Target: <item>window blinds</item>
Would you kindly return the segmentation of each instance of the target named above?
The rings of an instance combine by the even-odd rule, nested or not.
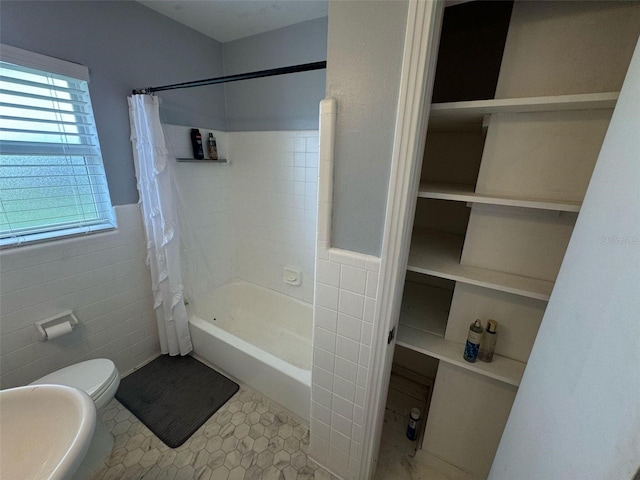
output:
[[[0,246],[48,239],[54,237],[78,234],[116,227],[101,156],[86,80],[1,61],[0,66]]]

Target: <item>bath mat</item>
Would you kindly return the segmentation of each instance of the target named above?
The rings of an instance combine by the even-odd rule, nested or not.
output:
[[[143,367],[122,379],[115,397],[163,442],[171,448],[178,448],[230,398],[238,391],[239,385],[190,356],[176,356],[162,355]]]

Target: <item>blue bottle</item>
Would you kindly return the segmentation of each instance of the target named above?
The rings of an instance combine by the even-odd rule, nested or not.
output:
[[[467,361],[471,363],[475,363],[477,359],[480,345],[482,339],[483,333],[483,328],[480,320],[476,318],[475,322],[470,325],[468,336],[465,346],[463,358]]]
[[[408,425],[406,435],[412,441],[416,440],[418,431],[418,426],[420,418],[420,410],[414,406],[411,411]]]

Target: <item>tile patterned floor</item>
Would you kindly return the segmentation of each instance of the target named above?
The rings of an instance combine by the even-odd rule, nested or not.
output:
[[[279,405],[246,386],[242,385],[240,390],[179,448],[171,449],[163,443],[131,413],[115,399],[102,411],[102,420],[115,437],[114,448],[103,469],[95,473],[90,480],[288,480],[338,480],[307,457],[309,438],[308,428],[297,422],[293,415]]]

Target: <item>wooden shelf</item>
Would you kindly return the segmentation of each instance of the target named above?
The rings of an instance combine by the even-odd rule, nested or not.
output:
[[[581,205],[579,202],[560,201],[487,195],[475,193],[473,186],[460,184],[442,184],[427,182],[421,182],[419,188],[418,197],[475,203],[536,209],[566,212],[579,212]]]
[[[604,109],[614,109],[619,93],[615,92],[606,92],[604,93],[582,94],[521,98],[497,99],[455,102],[435,104],[431,105],[430,121],[429,125],[453,124],[457,123],[480,122],[485,115],[499,113],[521,113],[553,111]]]
[[[497,355],[493,356],[493,361],[489,363],[478,361],[474,363],[466,362],[463,358],[464,344],[448,341],[441,337],[406,324],[401,316],[396,339],[396,344],[456,366],[518,387],[527,364]]]
[[[191,162],[196,163],[217,164],[227,164],[229,163],[227,159],[221,159],[215,160],[207,159],[181,158],[177,158],[175,159],[179,162]]]
[[[460,264],[463,241],[463,236],[424,229],[419,229],[413,232],[407,270],[474,285],[545,301],[549,299],[553,286],[553,282]]]

